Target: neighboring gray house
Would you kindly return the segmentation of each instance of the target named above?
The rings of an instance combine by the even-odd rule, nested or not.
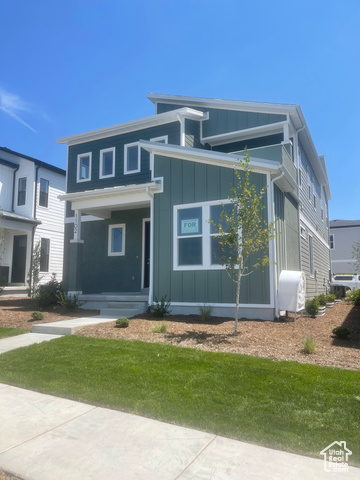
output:
[[[330,223],[330,242],[331,264],[331,269],[333,274],[342,273],[358,273],[356,267],[356,261],[353,257],[353,246],[355,242],[360,242],[360,220],[332,220]]]
[[[41,282],[45,283],[50,280],[51,274],[55,271],[58,280],[62,281],[63,259],[64,225],[64,203],[60,202],[58,196],[65,191],[65,171],[47,163],[4,147],[0,147],[0,223],[2,240],[0,247],[0,273],[3,283],[10,285],[27,287],[27,277],[30,267],[34,246],[39,243],[41,247],[40,269]]]
[[[84,299],[91,301],[119,297],[126,293],[141,293],[149,303],[165,295],[171,299],[172,312],[197,313],[199,305],[211,304],[215,315],[233,315],[235,302],[234,286],[217,258],[217,239],[209,220],[218,218],[222,202],[226,202],[235,179],[234,166],[248,148],[253,169],[252,179],[258,190],[267,185],[266,212],[268,222],[275,221],[279,236],[269,244],[270,266],[243,279],[240,303],[240,317],[272,319],[279,314],[277,288],[280,272],[284,270],[305,271],[308,297],[324,292],[328,286],[330,266],[328,223],[328,203],[330,192],[324,157],[318,155],[300,107],[296,105],[250,102],[151,94],[147,97],[155,104],[155,115],[126,123],[63,138],[57,141],[68,145],[67,189],[62,199],[67,201],[65,240],[64,286],[71,292],[82,292]]]

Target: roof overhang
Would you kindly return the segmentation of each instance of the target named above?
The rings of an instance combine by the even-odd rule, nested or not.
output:
[[[71,208],[100,218],[110,218],[112,211],[124,209],[140,208],[144,206],[149,206],[153,194],[162,191],[162,186],[161,181],[156,181],[143,184],[123,186],[63,194],[59,196],[59,200],[71,202]]]
[[[74,145],[109,137],[156,126],[174,122],[182,119],[203,120],[208,118],[206,113],[187,107],[184,107],[160,114],[147,117],[137,120],[128,122],[105,128],[94,130],[87,132],[57,139],[57,143],[70,145]]]
[[[21,222],[33,225],[38,225],[42,223],[40,220],[34,219],[29,218],[15,213],[6,211],[1,211],[0,214],[0,218],[17,222]]]

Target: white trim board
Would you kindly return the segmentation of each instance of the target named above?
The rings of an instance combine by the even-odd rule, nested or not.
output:
[[[312,234],[326,246],[329,250],[330,252],[330,245],[325,240],[315,229],[315,227],[310,224],[306,218],[305,220],[305,218],[301,212],[300,213],[299,218],[300,216],[300,221],[310,230]]]

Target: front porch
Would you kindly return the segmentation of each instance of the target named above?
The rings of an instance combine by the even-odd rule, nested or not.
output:
[[[103,316],[115,317],[131,317],[146,312],[149,298],[148,290],[144,290],[140,292],[116,293],[112,292],[97,294],[80,294],[78,299],[84,303],[81,308],[86,309],[93,309],[100,310],[100,314]]]

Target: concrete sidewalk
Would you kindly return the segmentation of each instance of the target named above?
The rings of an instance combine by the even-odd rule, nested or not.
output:
[[[63,335],[55,335],[53,334],[49,335],[45,334],[29,333],[18,335],[1,339],[0,340],[0,354],[15,349],[22,347],[31,345],[37,343],[42,343],[43,341],[47,341],[55,339],[60,337]]]
[[[137,416],[29,391],[0,383],[0,468],[28,480],[143,480],[191,480],[195,479],[230,480],[356,480],[360,479],[360,469],[350,467],[347,473],[325,473],[323,460],[310,458],[248,444],[214,435]],[[341,439],[328,439],[330,443]]]

